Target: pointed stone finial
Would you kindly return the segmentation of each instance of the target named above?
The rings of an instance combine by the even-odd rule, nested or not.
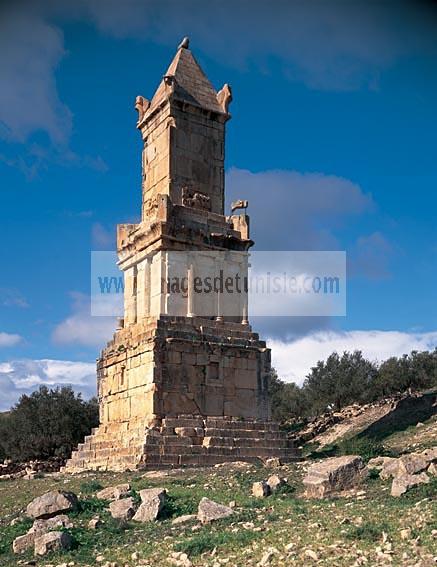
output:
[[[184,37],[180,44],[179,43],[178,49],[184,48],[182,49],[188,49],[189,47],[189,37]]]

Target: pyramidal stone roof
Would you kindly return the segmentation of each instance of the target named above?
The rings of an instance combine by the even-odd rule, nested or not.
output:
[[[181,46],[178,50],[156,92],[152,99],[150,107],[152,109],[156,107],[166,96],[166,88],[165,79],[169,77],[174,79],[174,88],[173,97],[175,98],[214,112],[223,113],[223,109],[217,101],[217,93],[197,62],[189,49]]]

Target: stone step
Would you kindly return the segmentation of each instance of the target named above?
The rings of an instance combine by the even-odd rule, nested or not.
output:
[[[235,438],[239,437],[244,438],[261,438],[274,440],[284,438],[286,437],[284,433],[279,431],[269,431],[257,429],[258,430],[248,429],[228,429],[212,427],[207,427],[204,431],[205,436],[231,437]]]

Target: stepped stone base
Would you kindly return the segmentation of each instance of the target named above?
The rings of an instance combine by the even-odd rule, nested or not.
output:
[[[96,428],[76,450],[62,471],[71,473],[87,470],[116,471],[187,466],[206,466],[239,460],[252,462],[271,457],[277,457],[286,462],[299,459],[299,451],[290,444],[285,435],[274,422],[236,419],[223,417],[181,416],[165,418],[147,426],[130,428],[128,423],[113,423]]]

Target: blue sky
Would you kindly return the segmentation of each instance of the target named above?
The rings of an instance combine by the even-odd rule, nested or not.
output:
[[[216,88],[227,82],[233,87],[232,120],[228,123],[226,157],[228,197],[249,198],[253,235],[258,250],[347,250],[349,271],[347,316],[334,318],[291,318],[259,319],[251,323],[271,341],[274,362],[286,379],[301,381],[310,366],[334,349],[362,348],[368,356],[380,359],[412,350],[432,348],[437,344],[436,290],[437,126],[437,16],[429,3],[244,2],[196,2],[172,3],[148,1],[55,3],[48,0],[35,3],[2,3],[0,23],[0,176],[1,197],[0,364],[0,409],[41,383],[72,383],[88,395],[95,389],[94,360],[114,327],[113,320],[89,317],[90,250],[113,248],[116,223],[137,221],[140,209],[140,141],[133,104],[137,94],[150,98],[184,35],[190,35],[193,53]]]

